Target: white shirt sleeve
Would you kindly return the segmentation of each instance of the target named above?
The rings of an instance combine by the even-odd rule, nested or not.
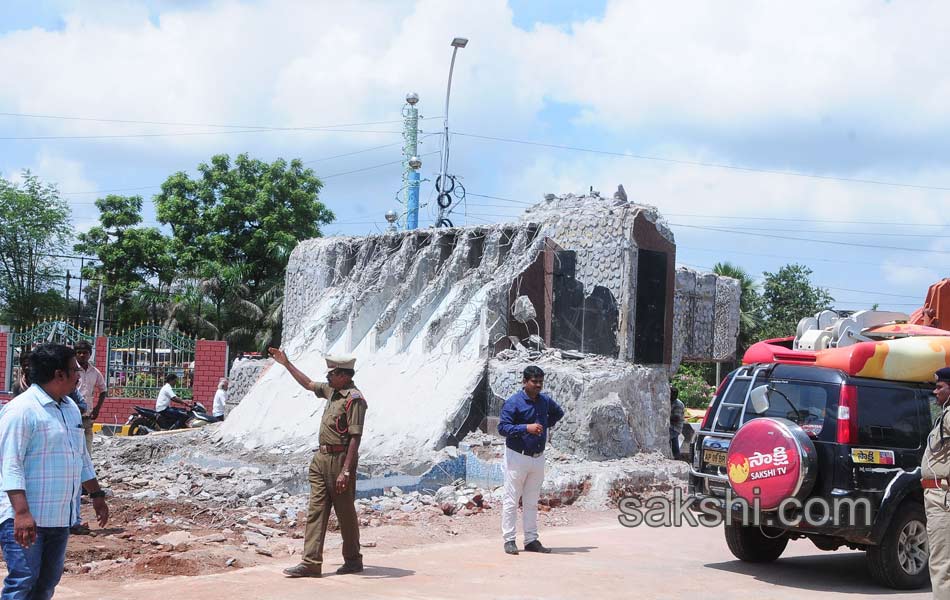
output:
[[[166,383],[161,389],[156,400],[156,411],[160,411],[164,410],[170,406],[172,398],[176,396],[170,384]]]
[[[218,389],[215,394],[213,401],[212,414],[213,417],[224,416],[227,398],[227,392],[222,389]]]

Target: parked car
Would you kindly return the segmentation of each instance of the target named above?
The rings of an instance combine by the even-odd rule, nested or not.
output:
[[[929,582],[926,523],[920,479],[920,464],[931,421],[932,385],[855,376],[838,369],[805,364],[761,363],[742,366],[723,379],[694,439],[689,487],[697,502],[732,520],[725,523],[726,544],[737,559],[750,562],[770,562],[779,558],[790,540],[807,539],[824,551],[844,546],[866,552],[871,577],[885,586],[900,589],[920,588]],[[727,497],[738,500],[727,507]]]

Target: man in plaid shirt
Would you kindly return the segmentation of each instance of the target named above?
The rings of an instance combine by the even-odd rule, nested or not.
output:
[[[74,499],[81,484],[89,492],[100,526],[105,526],[108,519],[108,509],[86,449],[80,411],[68,396],[77,386],[80,370],[73,348],[58,344],[45,344],[35,349],[30,357],[29,371],[32,384],[29,389],[15,398],[0,411],[0,479],[4,493],[0,493],[0,545],[8,570],[0,600],[26,599],[43,600],[51,598],[62,574],[70,525],[74,520]]]

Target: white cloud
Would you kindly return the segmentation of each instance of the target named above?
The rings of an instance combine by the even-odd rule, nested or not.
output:
[[[62,31],[27,30],[0,36],[0,62],[11,85],[0,87],[0,111],[204,123],[297,126],[396,119],[405,92],[419,92],[425,131],[439,130],[452,36],[470,37],[469,46],[458,53],[452,96],[452,127],[457,130],[612,149],[626,139],[631,153],[713,163],[731,162],[716,143],[646,142],[641,130],[650,129],[657,140],[676,127],[696,126],[739,139],[763,132],[831,122],[862,123],[882,137],[915,144],[947,138],[950,84],[937,57],[950,55],[950,38],[941,31],[950,16],[950,5],[849,1],[834,3],[660,3],[643,0],[611,1],[603,18],[558,27],[540,26],[527,32],[513,26],[511,10],[503,0],[469,3],[429,0],[395,3],[382,0],[215,2],[204,7],[164,10],[156,24],[145,9],[128,2],[104,11],[92,3],[75,4]],[[848,220],[946,222],[944,192],[753,173],[457,139],[451,159],[469,191],[536,201],[545,192],[584,192],[592,185],[607,197],[623,182],[630,198],[657,206],[666,214],[682,213]],[[278,133],[107,140],[97,146],[146,165],[156,159],[186,170],[213,153],[246,150],[263,159],[277,155],[316,158],[400,140],[397,134]],[[329,180],[324,195],[342,220],[359,221],[390,208],[399,177],[388,170]],[[5,135],[39,135],[206,131],[210,128],[17,119],[3,120]],[[86,167],[51,171],[64,191],[95,189],[81,174],[110,171],[85,145],[49,141],[47,155]],[[950,169],[911,166],[854,167],[847,176],[946,187]],[[580,140],[544,137],[571,129],[559,123],[545,130],[538,117],[548,100],[579,106],[580,128],[569,132]],[[329,174],[397,159],[397,148],[315,166],[318,173]],[[502,201],[471,198],[473,204],[503,204],[482,210],[488,214],[517,214]],[[799,244],[794,251],[837,256],[829,248]],[[155,184],[163,177],[127,183],[99,182],[104,188]],[[858,230],[854,225],[812,224],[809,229]],[[399,122],[359,128],[397,132]],[[424,176],[431,177],[438,160],[425,158]],[[39,163],[31,149],[18,163]],[[762,238],[741,237],[753,251]],[[938,268],[925,256],[922,269]],[[894,265],[912,261],[903,252]],[[346,230],[355,233],[371,229],[361,225]],[[782,149],[783,139],[765,142]],[[432,138],[423,151],[439,147]]]
[[[942,277],[936,270],[922,266],[918,267],[911,267],[894,264],[892,261],[888,260],[881,265],[881,272],[885,283],[893,286],[914,287],[922,290],[921,297],[921,302],[925,296],[926,291],[930,285],[939,281]]]
[[[42,150],[33,157],[31,163],[21,168],[12,168],[5,170],[8,179],[14,183],[22,183],[22,168],[28,169],[45,183],[55,184],[60,192],[67,191],[84,191],[97,189],[97,184],[85,175],[83,161],[71,159],[48,150]],[[63,196],[71,209],[74,227],[78,231],[84,231],[97,223],[98,215],[96,208],[90,204],[96,196]]]

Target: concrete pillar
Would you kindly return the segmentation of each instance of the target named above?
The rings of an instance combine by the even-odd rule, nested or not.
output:
[[[5,332],[0,332],[0,390],[8,390],[12,385],[12,381],[7,381],[8,372],[10,371],[10,365],[9,363],[12,358],[9,353],[8,343],[9,339],[9,333]]]
[[[212,401],[220,378],[226,375],[228,352],[227,342],[223,341],[203,340],[197,340],[195,354],[195,367],[193,377],[193,396],[194,400],[201,402],[210,410]]]
[[[95,339],[94,350],[95,354],[94,361],[94,366],[105,376],[107,376],[108,354],[108,338],[105,336],[100,336]]]

